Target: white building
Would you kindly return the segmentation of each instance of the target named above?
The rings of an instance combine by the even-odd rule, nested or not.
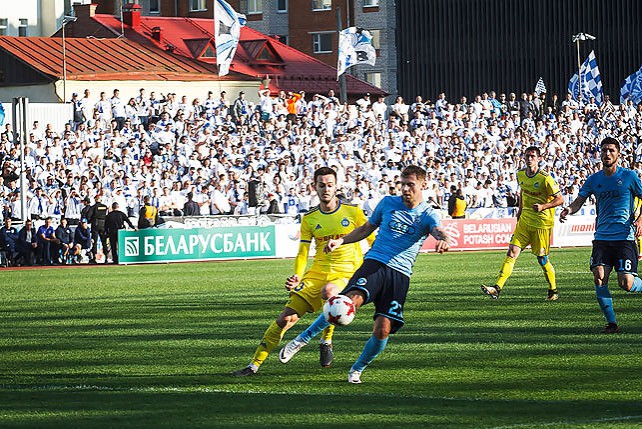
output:
[[[63,16],[72,14],[72,4],[89,4],[92,0],[0,0],[0,35],[17,36],[23,37],[28,36],[41,36],[48,37],[55,33],[61,26]]]

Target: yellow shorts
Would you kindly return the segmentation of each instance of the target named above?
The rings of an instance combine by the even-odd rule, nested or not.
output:
[[[510,244],[514,245],[523,250],[530,244],[532,253],[537,256],[544,256],[549,254],[550,246],[550,241],[552,230],[551,228],[535,228],[522,224],[518,223],[511,238]]]
[[[328,283],[332,283],[338,286],[341,291],[346,286],[352,273],[342,273],[330,274],[311,272],[306,272],[300,284],[291,291],[290,298],[285,306],[294,310],[300,317],[307,313],[315,312],[322,307],[324,301],[321,297],[321,293],[324,286]]]

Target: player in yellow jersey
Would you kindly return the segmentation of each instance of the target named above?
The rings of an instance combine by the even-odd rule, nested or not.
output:
[[[292,327],[304,314],[315,312],[322,307],[325,298],[336,294],[346,286],[349,279],[362,262],[363,254],[359,243],[341,248],[341,252],[324,253],[323,248],[329,240],[345,236],[357,227],[362,225],[368,220],[360,207],[350,204],[343,203],[336,197],[337,185],[336,171],[328,167],[321,167],[314,172],[314,182],[320,205],[312,209],[302,217],[300,230],[301,234],[299,249],[294,265],[294,274],[286,279],[285,287],[291,294],[281,314],[267,329],[248,366],[233,372],[233,376],[247,376],[255,374],[273,349],[278,345],[286,331]],[[320,347],[321,356],[320,360],[323,367],[331,366],[333,357],[331,341],[334,326],[330,326],[323,334]],[[316,252],[312,265],[306,270],[311,243],[314,238]],[[369,244],[375,239],[370,237]]]
[[[529,146],[524,152],[526,168],[518,171],[517,175],[520,188],[520,199],[517,217],[518,221],[510,242],[507,254],[501,266],[498,279],[493,286],[481,286],[482,292],[494,299],[498,299],[500,293],[512,272],[517,258],[523,249],[530,244],[532,253],[537,256],[537,260],[543,270],[548,286],[547,300],[557,300],[559,296],[556,286],[555,271],[548,258],[550,243],[550,239],[554,224],[554,208],[563,204],[563,198],[558,185],[551,175],[539,168],[541,157],[540,149],[535,146]]]

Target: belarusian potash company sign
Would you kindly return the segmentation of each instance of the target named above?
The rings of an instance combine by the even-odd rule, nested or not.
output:
[[[162,262],[231,259],[276,257],[276,236],[274,226],[237,226],[220,228],[168,229],[145,229],[138,231],[119,231],[119,259],[121,264],[151,262]]]

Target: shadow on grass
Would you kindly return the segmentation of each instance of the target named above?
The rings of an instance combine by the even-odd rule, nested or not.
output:
[[[0,423],[3,427],[93,428],[183,428],[202,427],[207,428],[226,427],[245,428],[268,427],[382,427],[407,428],[428,427],[453,428],[472,427],[477,428],[506,427],[534,427],[556,423],[561,427],[575,425],[592,427],[608,421],[632,424],[642,421],[642,406],[636,402],[573,401],[536,401],[398,396],[368,392],[362,387],[336,382],[335,387],[336,394],[307,394],[299,392],[287,394],[288,386],[282,386],[283,394],[236,392],[223,392],[201,387],[192,392],[158,388],[147,391],[84,391],[80,389],[72,391],[49,391],[27,390],[0,391],[3,410]]]

